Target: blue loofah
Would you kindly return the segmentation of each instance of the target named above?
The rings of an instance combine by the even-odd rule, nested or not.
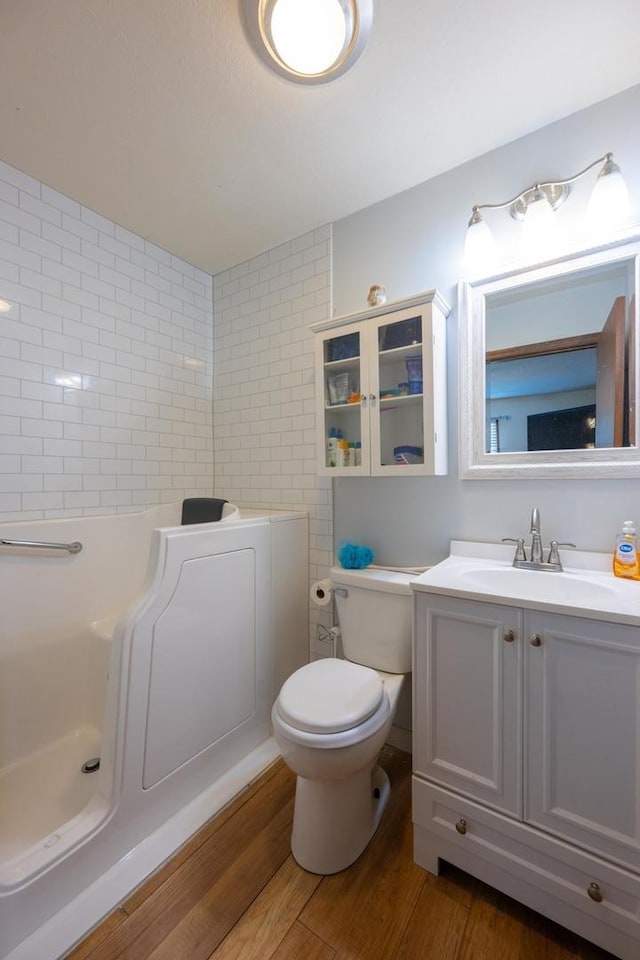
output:
[[[372,563],[374,558],[374,554],[371,548],[348,542],[343,542],[338,545],[337,552],[337,557],[338,561],[343,568],[350,569],[361,569],[366,567]]]

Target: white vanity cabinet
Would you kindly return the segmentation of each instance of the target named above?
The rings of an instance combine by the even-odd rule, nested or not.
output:
[[[315,337],[316,371],[316,409],[318,473],[330,476],[386,476],[447,474],[446,380],[446,350],[445,321],[450,309],[435,290],[373,308],[366,311],[316,323],[311,328]],[[333,432],[349,445],[346,458],[340,449],[334,452],[328,441]]]
[[[455,864],[627,960],[640,958],[640,627],[419,591],[415,597],[414,730],[413,818],[415,862],[437,874],[439,857]]]

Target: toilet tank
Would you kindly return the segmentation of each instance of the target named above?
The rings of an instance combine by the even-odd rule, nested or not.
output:
[[[340,567],[332,567],[330,575],[335,587],[335,601],[345,659],[389,673],[411,673],[412,603],[411,579],[415,579],[415,575],[377,569],[347,570]]]

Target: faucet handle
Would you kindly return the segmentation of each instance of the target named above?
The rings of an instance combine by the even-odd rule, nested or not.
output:
[[[524,538],[502,538],[502,542],[514,543],[517,545],[515,554],[514,561],[526,561],[526,556],[524,546]]]
[[[548,564],[560,564],[560,559],[558,551],[558,547],[571,547],[575,548],[576,544],[569,542],[559,542],[553,539],[550,544],[548,559]]]

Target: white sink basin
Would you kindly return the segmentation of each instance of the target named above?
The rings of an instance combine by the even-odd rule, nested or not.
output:
[[[576,614],[581,616],[640,625],[640,582],[623,580],[612,575],[610,555],[573,551],[561,551],[561,557],[566,569],[560,572],[531,570],[512,567],[513,548],[500,544],[452,541],[450,556],[411,582],[412,589],[418,593],[422,591],[498,603]]]
[[[503,567],[485,568],[471,568],[460,572],[461,579],[470,585],[497,596],[506,595],[529,599],[568,604],[579,606],[596,598],[613,599],[616,594],[615,586],[607,583],[603,577],[602,582],[593,575],[588,578],[573,573],[526,570],[512,567]]]

